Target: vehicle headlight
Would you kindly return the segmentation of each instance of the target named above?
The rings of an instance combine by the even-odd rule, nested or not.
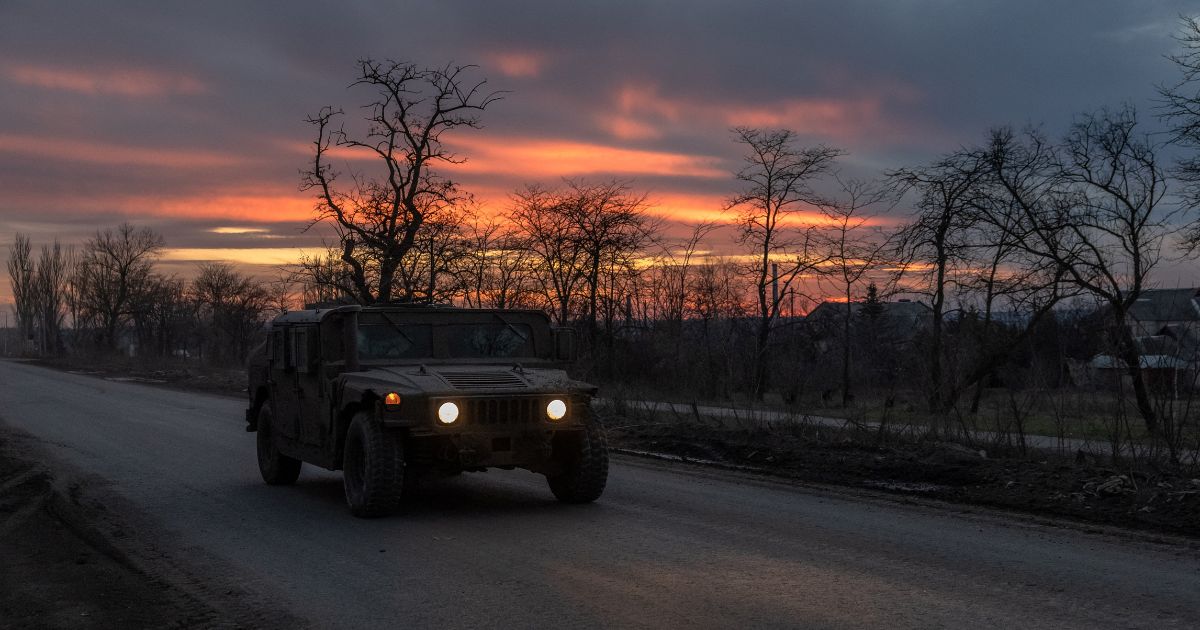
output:
[[[546,410],[546,414],[550,420],[559,420],[566,416],[567,410],[567,405],[563,400],[555,399],[548,403]]]
[[[459,408],[454,402],[446,402],[438,407],[438,419],[444,424],[451,424],[455,422],[459,415]]]

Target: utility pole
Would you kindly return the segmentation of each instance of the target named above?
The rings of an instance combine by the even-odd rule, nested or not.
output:
[[[778,314],[779,299],[778,276],[778,263],[771,263],[772,281],[772,309]]]

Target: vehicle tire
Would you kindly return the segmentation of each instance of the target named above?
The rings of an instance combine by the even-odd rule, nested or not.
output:
[[[259,411],[257,422],[257,456],[260,472],[264,481],[270,485],[290,485],[295,483],[299,476],[302,465],[301,461],[281,453],[274,442],[273,434],[274,430],[272,410],[269,402],[263,404]]]
[[[575,504],[592,502],[600,497],[606,486],[608,467],[608,456],[606,436],[598,421],[590,417],[585,422],[585,430],[574,435],[562,435],[555,445],[555,457],[563,467],[561,472],[547,476],[550,489],[556,498],[562,502]]]
[[[399,434],[393,431],[387,431],[364,412],[359,412],[352,420],[346,436],[343,457],[343,474],[345,494],[348,506],[353,514],[360,517],[375,517],[390,514],[398,509],[404,490],[405,466],[402,441]]]

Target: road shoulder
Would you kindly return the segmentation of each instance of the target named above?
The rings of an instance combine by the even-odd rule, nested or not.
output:
[[[195,562],[194,550],[183,552],[147,517],[106,487],[105,482],[58,461],[39,440],[0,421],[0,558],[0,617],[7,628],[217,627],[293,628],[304,625],[289,615],[276,611],[260,596],[228,581],[211,561]]]
[[[1090,522],[987,505],[974,504],[836,483],[831,484],[775,474],[743,466],[728,465],[717,462],[683,460],[673,456],[617,448],[611,457],[624,465],[764,488],[822,496],[834,501],[848,501],[911,509],[925,512],[934,511],[990,525],[1022,530],[1065,531],[1124,542],[1200,552],[1200,538],[1141,528],[1131,528]]]

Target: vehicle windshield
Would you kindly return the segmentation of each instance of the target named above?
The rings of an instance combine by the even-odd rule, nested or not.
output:
[[[446,358],[467,359],[512,358],[533,358],[537,356],[532,326],[527,323],[513,323],[498,317],[495,322],[472,322],[440,324],[398,322],[390,318],[360,323],[357,336],[358,355],[361,360],[397,360],[433,358],[437,347],[439,357],[444,352]]]
[[[455,358],[485,358],[534,357],[533,333],[530,325],[521,323],[513,324],[502,321],[494,323],[453,324],[444,327],[449,355]]]
[[[373,323],[360,325],[358,329],[357,343],[359,357],[364,360],[425,358],[432,356],[432,330],[429,324],[395,324],[389,322],[377,324]]]

